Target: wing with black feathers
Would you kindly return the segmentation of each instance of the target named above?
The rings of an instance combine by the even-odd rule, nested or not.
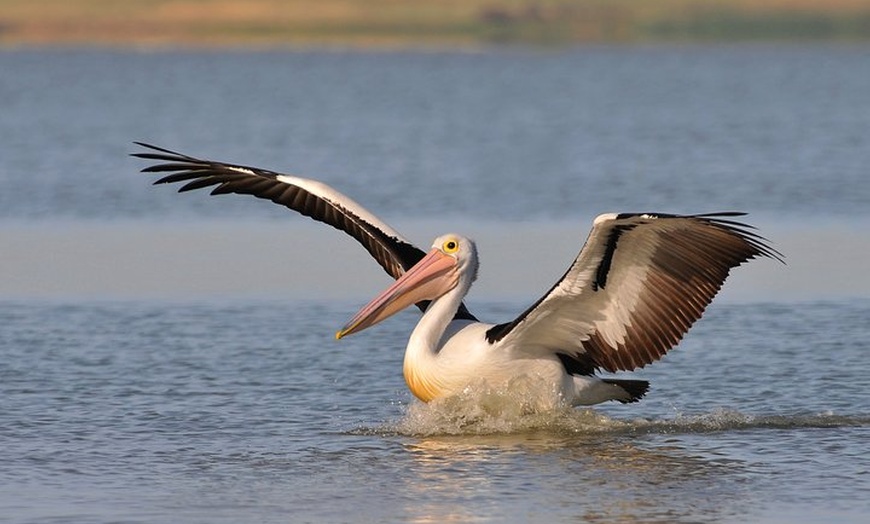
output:
[[[358,241],[390,276],[396,279],[425,256],[424,252],[355,201],[322,182],[258,168],[197,158],[145,143],[134,142],[150,151],[131,153],[134,157],[162,162],[142,169],[143,173],[156,173],[165,174],[154,184],[183,183],[178,192],[210,188],[213,195],[233,193],[250,195],[274,202],[313,219],[330,225],[346,233]],[[456,318],[475,319],[463,304]],[[421,303],[417,306],[424,310],[428,303]]]
[[[569,371],[575,374],[589,374],[600,368],[611,372],[633,370],[657,360],[678,343],[716,295],[732,268],[756,257],[767,257],[782,261],[782,256],[753,231],[751,226],[730,219],[743,213],[728,212],[687,216],[647,213],[604,214],[597,217],[582,249],[563,277],[539,300],[511,322],[494,326],[486,332],[488,341],[516,352],[538,356],[557,355]]]

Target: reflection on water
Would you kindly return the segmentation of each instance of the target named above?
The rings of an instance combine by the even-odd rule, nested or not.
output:
[[[768,473],[783,468],[776,461],[803,463],[807,453],[799,446],[807,431],[855,429],[859,437],[870,429],[869,416],[841,416],[830,413],[794,415],[752,415],[721,408],[704,414],[646,418],[614,418],[594,409],[569,409],[538,413],[492,405],[491,391],[483,390],[478,397],[468,393],[456,398],[427,404],[412,402],[399,420],[376,429],[358,429],[354,433],[399,438],[408,470],[402,476],[403,513],[413,522],[469,522],[493,520],[492,515],[524,520],[538,516],[606,522],[694,522],[702,514],[705,521],[742,522],[758,513],[758,504],[753,502],[757,490],[768,489]],[[861,473],[859,469],[844,473],[845,479]],[[526,499],[530,491],[535,491],[534,502]]]
[[[737,501],[748,496],[741,482],[742,464],[737,461],[717,461],[698,456],[673,441],[654,445],[627,437],[614,439],[591,435],[571,435],[541,430],[519,434],[428,437],[406,443],[405,448],[413,460],[413,471],[404,487],[415,503],[405,510],[419,522],[488,520],[484,501],[516,506],[515,519],[544,514],[604,522],[666,521],[678,522],[704,515],[712,520],[738,517],[742,510]],[[528,504],[523,502],[532,486],[545,487],[545,495]]]

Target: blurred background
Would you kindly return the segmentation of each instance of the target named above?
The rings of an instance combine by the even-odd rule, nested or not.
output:
[[[809,0],[662,0],[651,2],[628,0],[444,0],[433,2],[405,0],[186,0],[80,0],[68,3],[62,0],[9,0],[1,2],[0,40],[6,44],[95,45],[194,45],[198,46],[227,45],[257,46],[316,45],[405,47],[439,46],[460,47],[499,44],[567,45],[579,43],[623,43],[627,42],[866,39],[870,34],[870,4],[861,0],[830,0],[822,3]]]

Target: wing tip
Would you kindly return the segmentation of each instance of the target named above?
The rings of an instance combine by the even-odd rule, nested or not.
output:
[[[593,225],[599,225],[610,220],[625,220],[637,218],[646,219],[690,219],[699,220],[724,229],[731,233],[738,235],[741,239],[749,244],[753,252],[748,255],[746,261],[760,257],[769,258],[786,265],[785,255],[773,247],[768,239],[755,232],[759,229],[754,225],[732,219],[734,218],[748,216],[748,212],[729,210],[712,212],[688,214],[675,214],[652,212],[635,212],[607,213],[597,216]]]
[[[599,225],[611,220],[619,219],[620,214],[610,212],[612,213],[604,213],[597,215],[593,221],[593,225]]]
[[[650,382],[645,380],[623,379],[600,379],[606,383],[611,384],[621,389],[628,397],[615,398],[617,401],[624,404],[635,403],[641,400],[648,392],[650,388]]]

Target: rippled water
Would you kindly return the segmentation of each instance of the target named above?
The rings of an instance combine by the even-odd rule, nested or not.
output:
[[[146,53],[87,50],[0,50],[0,457],[0,520],[12,522],[569,522],[864,522],[870,513],[870,378],[870,288],[866,271],[870,194],[869,48],[862,45],[833,46],[688,46],[589,48],[544,52],[517,49],[484,53],[174,52]],[[358,269],[351,242],[267,203],[239,197],[180,196],[137,172],[144,164],[127,156],[137,139],[189,152],[317,177],[337,186],[418,239],[446,229],[466,231],[480,240],[484,268],[470,304],[482,318],[501,322],[518,313],[557,277],[577,250],[591,218],[598,212],[648,210],[683,212],[743,209],[787,258],[788,267],[762,261],[740,269],[703,320],[665,360],[635,374],[653,382],[644,402],[528,415],[522,389],[500,392],[472,388],[460,397],[423,405],[412,400],[401,378],[402,350],[416,315],[411,310],[359,335],[336,342],[332,335],[386,278],[376,268]]]
[[[186,521],[205,522],[477,520],[504,521],[630,520],[672,522],[763,520],[809,522],[837,513],[856,523],[868,512],[870,417],[866,409],[870,302],[749,305],[715,306],[679,349],[638,375],[651,379],[654,388],[642,403],[529,415],[484,391],[425,406],[412,400],[401,380],[401,358],[411,312],[363,335],[335,342],[331,334],[353,310],[354,304],[271,302],[189,303],[166,302],[4,303],[0,306],[0,395],[3,399],[0,498],[6,517],[18,522]],[[477,306],[483,316],[494,315],[502,305]]]

